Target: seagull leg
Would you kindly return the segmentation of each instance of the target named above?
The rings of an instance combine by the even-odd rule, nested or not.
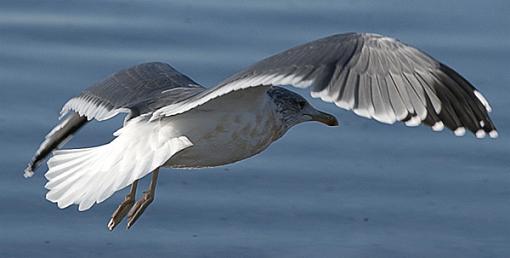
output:
[[[128,216],[128,221],[127,228],[129,229],[136,221],[142,214],[147,207],[151,204],[154,199],[157,180],[159,172],[159,168],[152,172],[151,183],[150,181],[149,190],[145,191],[143,195],[130,210]]]
[[[108,224],[108,229],[111,231],[115,228],[126,215],[134,203],[136,194],[136,191],[138,180],[136,180],[132,183],[130,192],[127,194],[124,200],[117,208],[112,215],[110,220]]]

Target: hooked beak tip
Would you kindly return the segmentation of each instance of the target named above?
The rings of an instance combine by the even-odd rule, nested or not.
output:
[[[339,124],[336,118],[332,117],[334,118],[323,123],[329,126],[339,126]]]
[[[329,126],[338,126],[339,124],[337,118],[332,115],[322,112],[319,113],[319,114],[311,116],[312,119],[310,120],[320,122]]]

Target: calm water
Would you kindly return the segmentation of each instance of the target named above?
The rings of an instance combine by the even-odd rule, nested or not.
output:
[[[510,5],[507,1],[312,1],[183,1],[34,1],[2,0],[0,6],[0,160],[3,174],[0,183],[0,257],[218,257],[510,257],[510,119],[509,115]],[[87,212],[78,212],[75,206],[62,211],[44,199],[44,167],[30,181],[22,178],[22,170],[44,136],[55,123],[62,104],[85,87],[119,69],[146,61],[168,62],[203,85],[210,86],[252,62],[283,49],[326,35],[350,31],[367,31],[390,35],[417,46],[455,68],[475,84],[491,102],[494,110],[492,116],[501,134],[497,140],[477,140],[473,136],[455,137],[449,132],[435,133],[424,127],[410,129],[400,125],[388,126],[359,117],[330,105],[315,103],[327,111],[335,113],[343,125],[339,128],[328,128],[314,123],[296,127],[264,153],[243,162],[219,168],[191,171],[164,170],[160,177],[156,200],[136,225],[129,232],[120,226],[114,233],[106,230],[107,221],[126,191],[121,192]],[[118,118],[105,123],[94,123],[82,131],[68,146],[91,146],[107,142],[122,120]]]

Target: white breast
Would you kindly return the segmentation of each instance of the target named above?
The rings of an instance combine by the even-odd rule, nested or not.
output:
[[[194,110],[169,118],[179,134],[188,137],[194,145],[174,155],[164,166],[180,168],[212,167],[232,163],[253,156],[266,148],[282,134],[280,119],[275,118],[273,102],[266,93],[267,87],[258,87],[231,93],[214,100]]]

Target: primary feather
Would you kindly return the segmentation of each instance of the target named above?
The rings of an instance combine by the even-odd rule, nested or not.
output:
[[[493,137],[497,135],[495,127],[488,115],[490,107],[485,99],[469,82],[452,69],[419,50],[395,39],[376,34],[362,33],[348,33],[330,36],[298,46],[269,57],[226,79],[215,87],[180,102],[163,107],[153,113],[152,119],[180,114],[230,92],[263,85],[290,85],[302,88],[309,88],[312,96],[333,103],[342,108],[352,110],[358,115],[391,124],[397,121],[401,121],[412,127],[424,123],[440,131],[443,124],[452,130],[468,129],[478,136],[489,134]]]

